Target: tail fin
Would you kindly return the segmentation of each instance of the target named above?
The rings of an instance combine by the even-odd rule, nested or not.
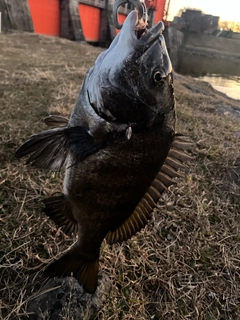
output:
[[[79,253],[79,246],[75,244],[70,250],[57,260],[51,264],[46,268],[44,272],[44,276],[51,277],[62,277],[71,276],[75,277],[82,286],[87,293],[95,293],[98,283],[99,256],[99,254],[92,256],[88,255]]]

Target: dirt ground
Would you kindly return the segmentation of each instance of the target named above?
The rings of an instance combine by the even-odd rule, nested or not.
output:
[[[240,320],[240,172],[240,102],[217,92],[208,84],[175,74],[175,91],[177,106],[177,131],[190,136],[194,143],[192,153],[194,160],[186,177],[179,179],[177,187],[172,187],[163,195],[147,227],[125,243],[109,246],[104,241],[101,251],[99,287],[94,295],[85,294],[76,281],[70,278],[46,281],[41,274],[46,265],[70,246],[74,241],[54,225],[42,212],[41,198],[62,190],[63,172],[45,172],[24,166],[24,161],[15,160],[14,154],[18,146],[32,134],[46,129],[41,119],[50,114],[69,115],[76,101],[82,81],[87,70],[94,62],[101,49],[61,39],[30,34],[0,34],[0,319],[118,319],[215,320]]]

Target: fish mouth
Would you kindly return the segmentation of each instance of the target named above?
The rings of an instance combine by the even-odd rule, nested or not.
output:
[[[134,9],[127,17],[127,18],[124,23],[121,31],[120,34],[122,33],[125,38],[127,37],[129,41],[128,44],[132,44],[134,48],[144,47],[144,51],[152,45],[159,37],[162,33],[164,29],[164,25],[162,21],[158,22],[154,27],[148,28],[148,26],[146,22],[142,19],[138,20],[138,12]],[[119,41],[121,42],[121,35]]]
[[[139,18],[139,20],[143,19],[147,17],[147,9],[145,3],[138,0],[115,0],[113,4],[113,22],[116,28],[117,29],[121,29],[123,25],[118,23],[118,11],[119,7],[126,4],[130,4],[136,8],[138,12]],[[147,20],[146,18],[145,21]]]
[[[146,42],[150,41],[150,43],[152,39],[148,39],[153,37],[154,34],[156,38],[164,29],[164,26],[162,22],[161,22],[149,30],[147,21],[148,19],[147,9],[145,3],[137,0],[115,0],[115,1],[113,5],[113,18],[114,24],[117,29],[121,29],[123,26],[124,34],[126,34],[126,30],[125,29],[134,30],[135,32],[136,38]],[[125,3],[131,3],[135,8],[136,6],[136,10],[132,11],[127,17],[127,18],[123,24],[119,24],[117,16],[118,8]],[[142,37],[148,33],[150,30],[150,34],[148,36],[144,37]]]
[[[161,22],[160,22],[152,28],[150,29],[144,28],[146,29],[141,29],[136,31],[136,36],[138,41],[139,41],[138,45],[143,47],[143,52],[147,51],[159,38],[162,33],[162,32],[164,29],[164,24]]]
[[[140,19],[135,27],[136,28],[134,28],[137,39],[141,39],[142,36],[147,33],[147,26],[148,26],[146,21],[142,19]]]

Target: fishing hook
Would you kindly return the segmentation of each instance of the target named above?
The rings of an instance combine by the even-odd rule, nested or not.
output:
[[[142,19],[145,14],[146,14],[145,10],[145,4],[140,2],[139,0],[116,0],[113,5],[113,20],[114,24],[117,29],[121,29],[122,28],[122,24],[119,24],[118,19],[118,8],[122,5],[127,3],[131,3],[133,6],[137,8],[138,12],[139,19]]]

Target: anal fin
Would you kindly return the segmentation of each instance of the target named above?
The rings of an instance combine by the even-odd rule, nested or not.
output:
[[[100,150],[104,145],[104,141],[97,141],[89,132],[86,127],[81,126],[78,126],[74,127],[69,127],[66,132],[68,136],[68,142],[69,150],[74,156],[77,162],[78,161],[83,161],[84,159]]]
[[[70,235],[73,233],[77,233],[78,229],[78,225],[72,214],[71,207],[68,201],[64,195],[59,195],[61,196],[55,196],[44,199],[43,202],[45,206],[44,211],[49,218],[54,221],[57,226],[60,227],[65,234]]]

